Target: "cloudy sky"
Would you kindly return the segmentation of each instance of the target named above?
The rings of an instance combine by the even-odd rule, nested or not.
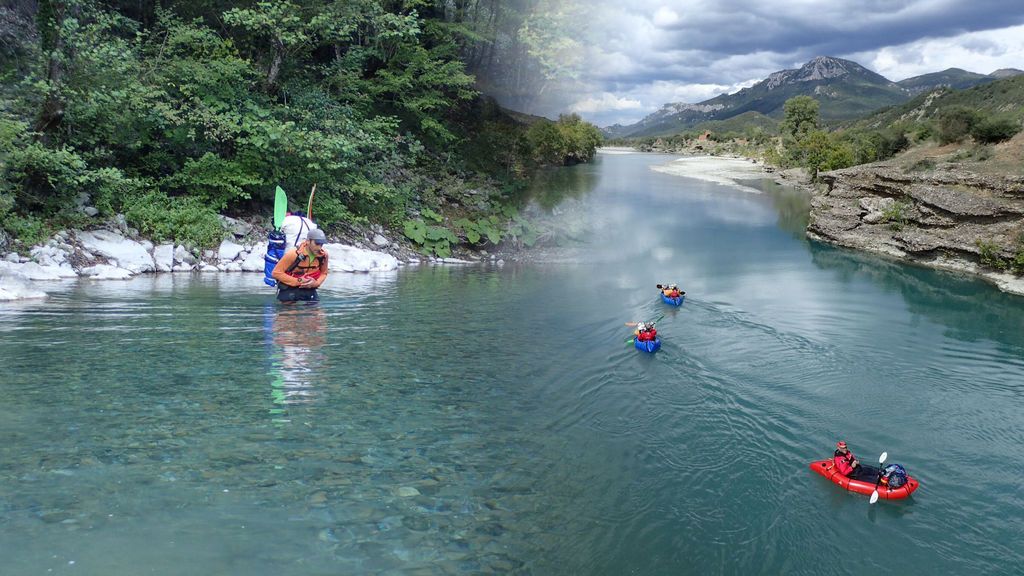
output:
[[[986,74],[1000,68],[1024,68],[1024,0],[621,0],[600,0],[587,4],[587,20],[582,41],[588,57],[577,91],[566,91],[563,106],[602,126],[635,122],[669,102],[697,102],[752,85],[776,70],[795,68],[819,54],[850,59],[894,81],[955,67]]]

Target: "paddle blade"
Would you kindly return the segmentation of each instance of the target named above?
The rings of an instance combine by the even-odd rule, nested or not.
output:
[[[879,464],[883,464],[887,458],[887,452],[883,452],[880,457],[879,460]]]
[[[285,191],[278,185],[276,189],[274,211],[274,228],[280,228],[287,211],[287,197]]]
[[[877,502],[879,498],[879,494],[877,490],[874,490],[870,497],[869,502],[869,504],[873,504]]]

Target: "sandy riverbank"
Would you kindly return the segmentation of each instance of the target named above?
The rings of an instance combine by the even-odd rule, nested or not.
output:
[[[762,193],[758,189],[744,185],[740,182],[770,177],[761,164],[748,159],[705,156],[681,158],[664,164],[652,166],[651,170],[672,175],[703,180],[735,187],[751,193]]]

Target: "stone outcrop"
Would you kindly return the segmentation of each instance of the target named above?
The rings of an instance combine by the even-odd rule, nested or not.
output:
[[[983,247],[994,255],[1007,261],[1014,258],[1024,245],[1024,177],[986,176],[953,169],[927,173],[909,173],[894,165],[884,163],[854,167],[820,174],[828,190],[814,195],[807,232],[810,238],[842,246],[884,254],[934,267],[966,271],[986,276],[1005,290],[1024,294],[1024,281],[988,268],[981,264]]]

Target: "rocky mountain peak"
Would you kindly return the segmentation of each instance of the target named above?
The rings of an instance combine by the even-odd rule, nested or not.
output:
[[[851,73],[847,65],[852,63],[827,56],[819,56],[811,60],[802,66],[798,71],[798,77],[794,79],[801,81],[808,81],[821,80],[843,76]]]
[[[817,56],[796,70],[784,70],[773,73],[764,81],[767,89],[771,90],[781,85],[799,82],[819,81],[847,75],[860,66],[853,62],[826,56]]]

